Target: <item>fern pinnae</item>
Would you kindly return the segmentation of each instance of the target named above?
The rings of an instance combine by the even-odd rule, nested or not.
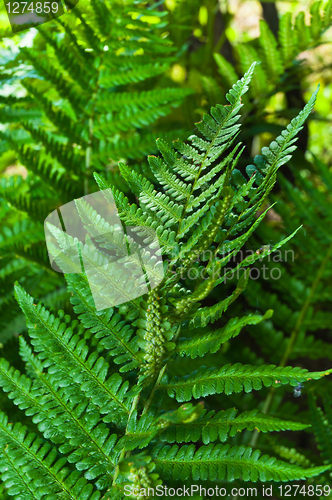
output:
[[[332,455],[332,428],[330,424],[327,420],[321,408],[316,405],[316,401],[312,394],[310,394],[309,399],[309,408],[310,410],[313,430],[317,443],[319,450],[320,448],[321,455],[325,463],[330,463]]]
[[[120,163],[120,169],[123,176],[133,188],[134,192],[138,192],[141,203],[155,214],[166,227],[172,225],[180,220],[181,206],[174,202],[166,195],[156,191],[151,183],[142,176],[128,169],[124,164]]]
[[[175,231],[170,231],[166,226],[166,228],[150,214],[145,212],[134,203],[129,204],[128,199],[121,193],[103,180],[96,172],[94,175],[98,184],[102,190],[106,190],[110,188],[112,189],[112,193],[117,206],[120,219],[129,226],[143,226],[149,235],[148,243],[155,238],[155,234],[157,234],[163,253],[166,253],[172,249],[174,245],[175,235]],[[153,230],[149,232],[149,227]]]
[[[149,156],[148,159],[150,167],[156,178],[162,186],[164,186],[167,193],[177,201],[181,201],[189,197],[189,186],[182,181],[177,178],[174,174],[170,173],[162,160],[157,157],[153,156]]]
[[[123,383],[121,378],[117,373],[107,379],[108,365],[105,361],[94,354],[88,357],[88,349],[84,341],[79,343],[79,335],[73,335],[73,331],[60,321],[39,305],[35,306],[32,299],[17,285],[15,291],[19,303],[27,317],[29,328],[29,333],[33,344],[41,359],[47,359],[53,373],[63,374],[64,367],[68,366],[69,361],[71,367],[70,378],[77,382],[84,391],[100,409],[101,413],[112,413],[112,408],[117,408],[118,412],[112,415],[121,421],[129,413],[128,404],[123,402],[128,388],[128,382]]]
[[[61,166],[65,166],[67,172],[70,171],[74,174],[81,173],[81,167],[80,163],[83,158],[78,154],[77,150],[71,151],[68,146],[57,140],[55,135],[49,132],[44,131],[41,127],[35,126],[29,122],[25,122],[23,125],[24,129],[28,131],[33,139],[38,143],[41,142],[47,152],[53,159],[55,158]],[[63,184],[63,189],[66,189]]]
[[[235,290],[226,298],[213,306],[209,306],[200,308],[191,315],[189,322],[189,330],[193,329],[207,326],[207,324],[212,323],[212,324],[221,317],[231,303],[235,301],[240,294],[244,291],[248,283],[249,277],[250,276],[248,270],[244,270],[242,275],[238,282]]]
[[[95,308],[88,282],[84,275],[72,274],[67,274],[66,278],[69,290],[72,294],[71,300],[74,310],[78,316],[83,326],[91,331],[99,341],[101,345],[108,349],[110,356],[114,356],[114,363],[123,365],[119,371],[127,371],[135,367],[140,363],[141,359],[139,352],[138,339],[134,336],[134,332],[115,310],[111,308],[102,313],[98,313]]]
[[[215,167],[211,169],[208,173],[200,177],[196,183],[195,189],[201,188],[205,183],[209,183],[216,174],[220,173],[224,166],[227,166],[224,176],[227,178],[232,170],[234,169],[244,149],[244,146],[235,157],[235,154],[241,146],[241,143],[238,143],[225,159],[219,164]],[[227,147],[235,140],[237,136],[235,136],[232,140]],[[217,180],[216,184],[219,182]]]
[[[0,469],[2,484],[3,488],[0,487],[0,493],[4,500],[8,500],[9,497],[6,495],[5,488],[10,496],[14,496],[18,488],[20,492],[21,496],[24,500],[35,500],[34,492],[34,488],[30,485],[31,481],[31,478],[27,478],[26,474],[23,474],[22,471],[21,466],[17,466],[15,461],[6,450],[2,450],[2,458],[0,462]]]
[[[260,259],[265,256],[271,254],[273,251],[278,249],[286,243],[298,232],[301,227],[297,228],[292,234],[278,243],[272,247],[267,247],[262,253],[258,254],[254,254],[250,255],[232,269],[228,271],[221,277],[216,280],[215,285],[216,286],[221,283],[222,283],[229,277],[234,275],[237,270],[250,265],[254,263],[256,260]],[[253,225],[259,224],[259,217]],[[247,232],[244,236],[245,237],[247,236]],[[236,253],[237,250],[233,251]]]
[[[45,437],[60,445],[59,450],[70,452],[69,461],[77,464],[81,471],[89,468],[87,475],[97,477],[103,475],[105,482],[115,466],[116,456],[110,452],[118,438],[114,433],[111,437],[109,431],[103,423],[94,424],[101,420],[100,415],[93,407],[89,399],[77,394],[78,387],[75,383],[65,387],[58,387],[60,382],[44,372],[44,366],[32,353],[25,341],[20,339],[22,357],[34,372],[36,379],[31,386],[30,391],[26,383],[20,384],[20,390],[15,387],[17,383],[16,377],[12,377],[5,390],[9,390],[10,383],[15,392],[19,394],[18,400],[23,399],[27,408],[26,412],[28,415],[35,414],[34,419],[38,424],[39,429]],[[78,444],[89,451],[90,459],[89,464],[81,464],[81,454],[74,451]],[[52,419],[48,416],[51,409]],[[111,483],[111,476],[107,481]]]
[[[272,431],[301,430],[310,426],[308,425],[290,421],[286,421],[273,417],[261,413],[257,410],[246,411],[239,414],[237,410],[233,408],[216,412],[212,410],[208,412],[204,409],[198,409],[196,416],[193,410],[197,407],[192,407],[191,403],[187,403],[174,412],[162,415],[159,419],[161,423],[160,437],[161,441],[170,443],[195,442],[202,440],[204,445],[214,442],[218,440],[223,443],[230,437],[234,436],[239,432],[243,430],[252,430],[257,429],[261,432],[267,433]],[[186,416],[181,417],[180,410],[188,411],[192,408],[192,418],[185,420]],[[171,414],[178,413],[178,419]]]
[[[231,394],[234,392],[248,392],[261,389],[263,386],[268,387],[272,386],[276,387],[289,383],[294,386],[301,382],[311,379],[318,379],[331,373],[332,369],[328,371],[311,373],[304,369],[297,367],[278,367],[274,365],[269,365],[257,367],[249,365],[243,365],[237,363],[233,365],[225,365],[220,369],[202,366],[191,374],[180,378],[175,377],[169,382],[161,385],[162,390],[167,390],[169,396],[174,397],[180,402],[188,401],[192,398],[197,399],[208,395],[222,393]]]
[[[267,455],[260,456],[260,452],[241,446],[232,448],[228,445],[211,445],[201,446],[197,451],[194,445],[172,446],[157,446],[153,451],[153,459],[157,466],[157,470],[162,470],[167,478],[180,479],[184,480],[189,473],[193,480],[209,480],[213,481],[223,479],[230,481],[241,477],[243,481],[285,481],[305,479],[316,475],[328,469],[328,466],[305,469],[280,461]]]
[[[41,493],[41,487],[44,495],[55,495],[61,492],[64,499],[69,500],[83,500],[84,497],[88,500],[98,500],[100,497],[100,493],[90,486],[78,471],[71,472],[69,468],[65,467],[67,460],[64,458],[58,458],[57,450],[32,433],[28,433],[26,428],[20,424],[8,424],[8,418],[4,413],[0,413],[0,440],[3,445],[4,441],[7,448],[6,452],[14,461],[20,460],[21,468],[30,463],[31,475],[40,474],[43,478],[42,487],[38,481],[33,481],[30,483],[33,490],[38,498]]]
[[[111,75],[107,72],[106,76],[103,71],[102,69],[99,80],[99,85],[104,88],[108,88],[121,85],[135,83],[164,73],[168,69],[168,65],[146,64],[137,65],[133,68],[128,68],[127,71],[114,71]]]
[[[218,106],[210,111],[212,116],[204,114],[203,121],[196,124],[202,135],[211,141],[207,147],[204,155],[199,155],[194,148],[186,149],[182,142],[176,141],[176,148],[182,152],[186,152],[188,158],[200,163],[199,168],[192,185],[191,190],[192,194],[201,173],[211,162],[211,154],[219,156],[221,150],[218,147],[219,144],[227,143],[230,136],[236,133],[239,127],[238,125],[232,128],[233,123],[237,121],[239,117],[237,113],[241,107],[241,96],[246,92],[254,70],[255,65],[254,63],[241,81],[236,83],[226,96],[227,99],[230,104],[229,107]],[[188,207],[188,201],[182,212],[182,219],[180,223],[178,236],[185,234],[181,228],[182,223]],[[187,227],[186,231],[188,231],[192,224],[188,226],[189,218],[187,218]],[[196,135],[190,138],[194,143]],[[199,217],[201,215],[195,215],[195,222]],[[196,213],[200,213],[198,209]]]
[[[270,309],[264,316],[256,315],[252,315],[246,316],[240,319],[238,318],[233,318],[223,327],[205,334],[199,334],[195,335],[190,339],[185,339],[179,342],[178,343],[176,350],[181,356],[189,356],[193,359],[197,357],[197,356],[202,357],[208,352],[214,353],[218,351],[222,344],[238,335],[243,327],[250,324],[256,324],[272,316],[272,312]]]

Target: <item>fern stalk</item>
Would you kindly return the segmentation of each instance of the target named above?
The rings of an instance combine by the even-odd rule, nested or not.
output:
[[[116,484],[116,482],[120,472],[120,469],[119,464],[126,454],[126,448],[124,446],[121,451],[118,461],[118,463],[115,469],[112,486],[114,487]],[[138,403],[140,398],[140,394],[139,394],[134,397],[131,407],[130,412],[127,423],[125,435],[126,434],[128,433],[128,426],[132,416],[138,405]],[[128,455],[130,455],[130,451],[128,452]]]

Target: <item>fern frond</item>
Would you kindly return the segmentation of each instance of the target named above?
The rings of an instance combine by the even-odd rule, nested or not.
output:
[[[83,339],[58,318],[56,318],[40,305],[34,305],[33,300],[22,288],[16,285],[15,290],[16,297],[20,306],[24,312],[27,319],[27,324],[32,343],[40,359],[47,361],[48,366],[51,367],[52,373],[63,377],[70,366],[69,377],[75,381],[100,410],[102,414],[109,413],[111,417],[121,421],[129,414],[128,401],[125,401],[128,388],[128,382],[123,383],[121,378],[117,373],[108,378],[108,363],[96,353],[89,354],[88,347]]]
[[[309,46],[310,42],[310,28],[306,25],[304,12],[300,12],[297,16],[295,22],[295,26],[300,50],[304,50]]]
[[[279,26],[278,39],[281,46],[281,51],[284,64],[289,64],[293,59],[295,54],[296,48],[295,32],[293,28],[292,21],[292,14],[289,12],[281,16]]]
[[[215,331],[210,332],[206,334],[202,334],[194,335],[191,339],[180,341],[177,347],[177,352],[182,356],[189,356],[193,359],[198,356],[200,357],[204,356],[207,352],[214,353],[218,351],[223,343],[227,342],[228,340],[237,336],[241,331],[243,327],[249,324],[256,324],[272,316],[272,312],[270,309],[264,316],[256,315],[245,316],[240,319],[238,318],[233,318],[228,322],[226,326]]]
[[[20,463],[21,470],[29,467],[30,472],[27,476],[29,488],[35,494],[34,498],[39,498],[43,495],[49,495],[53,496],[60,495],[66,500],[99,500],[100,496],[100,492],[96,491],[78,471],[71,472],[69,468],[65,466],[67,462],[66,457],[59,458],[57,450],[34,434],[28,432],[26,428],[20,424],[10,424],[6,415],[2,412],[0,415],[0,441],[1,451],[5,449],[5,455],[1,455],[0,462],[2,468],[8,466],[10,462],[6,460],[6,456],[12,463]],[[17,488],[23,484],[17,476],[16,470],[11,467],[7,470],[8,485],[15,484]]]
[[[85,470],[89,468],[89,473],[85,474],[90,478],[104,475],[103,481],[107,481],[107,476],[114,470],[116,455],[110,453],[117,438],[116,434],[111,436],[105,424],[99,423],[101,419],[99,414],[87,398],[79,394],[77,384],[72,384],[64,388],[59,386],[59,382],[54,380],[52,376],[45,374],[43,364],[34,357],[25,341],[21,339],[21,355],[33,371],[36,378],[34,381],[21,374],[2,359],[0,363],[0,383],[2,388],[20,409],[24,409],[28,416],[33,416],[33,420],[45,437],[60,445],[59,450],[64,453],[70,451],[69,459],[70,463],[75,463],[78,470]],[[88,463],[81,461],[85,453],[89,453],[90,458]],[[76,449],[81,447],[81,452]]]
[[[310,27],[311,35],[313,39],[317,39],[320,36],[322,28],[322,19],[320,15],[321,1],[315,1],[311,6],[310,10],[311,18]]]
[[[259,40],[262,52],[264,56],[264,68],[270,80],[277,79],[283,72],[283,67],[277,47],[277,42],[273,34],[265,20],[260,20],[260,35]]]
[[[127,371],[131,370],[139,365],[141,361],[137,337],[133,335],[134,332],[132,328],[122,320],[120,315],[115,313],[114,309],[111,308],[103,312],[96,312],[93,300],[87,279],[81,274],[67,274],[66,278],[68,285],[68,289],[72,294],[71,301],[75,311],[84,327],[89,330],[100,340],[99,343],[107,349],[110,356],[114,356],[114,363],[123,365],[119,371]]]
[[[171,446],[157,446],[153,451],[152,456],[158,471],[163,471],[165,478],[184,479],[190,476],[195,480],[224,480],[231,481],[241,477],[243,481],[285,481],[305,479],[319,474],[325,471],[329,467],[317,467],[309,469],[304,469],[278,460],[267,455],[260,456],[260,452],[244,446],[232,447],[228,445],[212,445],[202,446],[196,450],[195,445]]]
[[[285,384],[289,384],[295,386],[300,382],[311,379],[318,379],[332,372],[332,370],[324,372],[308,372],[308,370],[297,367],[277,367],[273,365],[260,366],[258,367],[237,363],[233,365],[225,365],[220,369],[211,367],[209,368],[202,366],[191,374],[180,378],[175,377],[168,382],[164,383],[160,386],[163,390],[167,390],[170,397],[175,397],[179,402],[188,401],[192,398],[196,399],[213,394],[217,394],[221,393],[230,394],[234,392],[250,392],[253,390],[260,390],[263,386],[268,387],[272,386],[277,387]]]
[[[191,408],[191,404],[187,404],[174,412],[160,416],[160,420],[163,425],[168,425],[161,432],[159,437],[162,441],[170,443],[193,442],[201,441],[206,445],[217,440],[225,442],[228,437],[233,437],[239,432],[245,429],[249,431],[257,430],[264,433],[275,431],[295,430],[301,430],[308,427],[308,425],[296,422],[286,421],[258,412],[258,410],[252,410],[238,414],[237,410],[233,408],[216,413],[213,411],[205,412],[197,418],[189,418],[184,415]],[[185,410],[181,419],[181,409]],[[174,420],[178,418],[179,421]]]
[[[262,155],[255,156],[254,161],[256,169],[260,172],[266,173],[263,182],[259,185],[258,192],[266,188],[267,184],[275,174],[280,167],[289,161],[291,154],[297,148],[294,144],[297,140],[297,135],[302,129],[305,121],[311,112],[314,106],[319,88],[319,85],[306,105],[296,118],[294,118],[284,131],[267,147],[262,147]]]

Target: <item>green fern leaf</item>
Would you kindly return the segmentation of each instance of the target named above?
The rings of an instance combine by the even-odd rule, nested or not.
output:
[[[223,480],[232,481],[240,477],[245,481],[285,481],[305,479],[319,474],[325,471],[329,467],[317,467],[309,469],[303,469],[278,460],[267,455],[260,456],[260,452],[244,446],[234,447],[227,445],[212,445],[202,446],[197,450],[194,445],[172,446],[158,446],[153,451],[152,457],[157,467],[157,471],[162,470],[166,478],[172,478],[176,480],[184,480],[191,476],[193,480]]]
[[[24,312],[27,319],[27,324],[34,348],[39,354],[39,358],[47,360],[49,366],[52,366],[52,372],[63,376],[70,366],[70,378],[79,384],[81,388],[100,410],[102,414],[110,413],[110,418],[114,418],[118,421],[124,420],[129,413],[128,402],[122,402],[126,397],[129,382],[123,383],[119,375],[115,374],[107,379],[108,365],[103,358],[99,358],[96,352],[89,355],[88,348],[84,340],[69,327],[53,316],[42,305],[33,305],[33,299],[20,287],[16,284],[15,291],[16,297],[20,306]]]
[[[276,80],[283,72],[283,67],[277,47],[277,43],[275,38],[267,23],[263,20],[260,20],[260,34],[259,41],[264,58],[264,67],[265,71],[268,76],[269,80]]]
[[[332,370],[324,372],[314,372],[312,373],[298,367],[277,367],[273,365],[260,366],[258,367],[237,363],[233,365],[225,365],[220,369],[211,367],[209,368],[202,366],[191,374],[180,378],[175,377],[168,382],[161,385],[162,390],[167,390],[170,397],[175,397],[179,402],[188,401],[193,398],[197,399],[201,397],[205,397],[209,395],[222,393],[229,394],[236,392],[250,392],[253,390],[260,390],[263,386],[268,387],[272,386],[277,387],[287,383],[295,386],[300,382],[311,379],[318,379],[332,372]]]
[[[114,362],[117,364],[124,364],[119,371],[125,371],[133,369],[140,364],[141,360],[137,337],[133,336],[133,330],[121,319],[120,315],[115,313],[114,309],[111,308],[103,312],[96,312],[89,285],[84,275],[80,274],[67,274],[66,278],[68,285],[68,289],[72,294],[71,301],[75,311],[84,327],[90,330],[94,337],[100,339],[99,343],[107,349],[110,356],[114,356]]]
[[[99,500],[100,496],[100,492],[96,491],[78,471],[71,472],[69,468],[64,467],[67,462],[66,457],[59,458],[57,450],[32,433],[28,433],[26,428],[20,424],[9,424],[7,416],[2,412],[0,415],[0,446],[3,451],[5,447],[5,454],[0,459],[1,468],[7,467],[7,473],[4,477],[7,482],[8,486],[16,486],[16,492],[23,482],[18,477],[15,469],[12,464],[19,461],[21,470],[28,466],[30,471],[25,478],[28,484],[25,488],[25,493],[29,493],[28,487],[34,494],[34,498],[40,498],[45,495],[54,496],[59,495],[66,500]]]
[[[238,318],[233,318],[223,327],[215,331],[210,332],[206,334],[198,334],[189,339],[184,340],[178,344],[177,351],[181,356],[189,356],[193,359],[198,356],[200,357],[204,356],[207,352],[214,353],[218,351],[221,345],[230,339],[236,337],[240,332],[243,327],[249,324],[256,324],[272,316],[272,312],[270,309],[264,316],[254,315],[246,316],[240,319]]]

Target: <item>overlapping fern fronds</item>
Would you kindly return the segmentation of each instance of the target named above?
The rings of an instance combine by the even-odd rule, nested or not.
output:
[[[54,209],[89,192],[95,185],[91,179],[93,170],[107,175],[120,158],[141,161],[144,155],[154,151],[156,138],[163,135],[160,125],[157,136],[156,124],[182,103],[192,90],[177,88],[164,77],[175,58],[175,50],[165,33],[167,23],[164,12],[160,12],[151,6],[131,1],[124,6],[113,2],[89,2],[76,7],[71,13],[40,27],[31,48],[21,48],[3,63],[2,83],[16,81],[15,95],[1,99],[0,107],[1,135],[2,169],[16,162],[27,169],[28,177],[26,181],[19,177],[8,176],[0,182],[0,201],[4,211],[9,203],[11,207],[9,220],[26,221],[31,227],[26,230],[17,230],[20,226],[2,222],[0,232],[6,239],[6,253],[1,249],[1,256],[13,262],[18,256],[26,265],[26,273],[30,274],[34,285],[31,289],[37,297],[47,297],[40,280],[47,281],[51,292],[64,286],[59,277],[49,269],[46,253],[40,254],[44,219]],[[113,178],[119,187],[124,185],[116,168]],[[144,90],[147,80],[151,85],[151,90]],[[13,306],[13,317],[20,312]],[[13,277],[8,273],[8,281],[14,283]],[[6,327],[10,326],[6,314]]]
[[[216,368],[203,368],[197,355],[220,352],[223,344],[249,325],[258,325],[272,315],[251,315],[233,319],[219,335],[212,325],[237,298],[248,284],[247,273],[242,277],[235,291],[228,292],[224,282],[229,271],[224,268],[257,228],[264,215],[256,216],[274,185],[277,169],[287,161],[294,150],[295,138],[314,106],[316,92],[301,113],[270,146],[262,151],[260,173],[249,171],[247,178],[241,178],[236,168],[241,149],[237,141],[242,96],[247,92],[254,70],[254,64],[243,78],[227,93],[228,106],[214,106],[197,126],[200,135],[192,135],[188,142],[176,141],[172,144],[161,140],[157,143],[161,156],[149,156],[149,164],[157,179],[155,184],[122,163],[120,167],[124,178],[138,198],[140,206],[132,203],[118,190],[113,191],[120,217],[126,225],[133,227],[148,246],[155,230],[159,236],[164,258],[164,277],[157,287],[127,303],[96,312],[86,274],[66,276],[76,319],[62,312],[53,315],[16,284],[16,298],[26,318],[31,346],[21,338],[20,353],[28,373],[22,374],[3,359],[0,363],[0,385],[18,407],[33,419],[35,434],[19,424],[9,424],[5,414],[0,416],[0,456],[1,478],[9,494],[16,499],[56,495],[74,500],[89,500],[123,498],[128,490],[194,480],[290,481],[310,478],[326,471],[329,465],[305,468],[261,453],[237,442],[235,435],[258,428],[264,432],[304,429],[308,426],[294,420],[278,418],[251,411],[237,412],[229,406],[226,411],[208,411],[210,396],[257,392],[264,386],[278,388],[324,377],[332,370],[313,372],[297,367],[253,366],[242,364],[228,365],[217,361]],[[88,233],[93,236],[101,220],[87,203],[79,202],[79,214]],[[214,289],[220,294],[222,307],[207,305],[205,300]],[[257,254],[241,260],[240,266],[247,267],[261,256]],[[96,178],[102,190],[110,184],[97,173]],[[180,406],[175,401],[190,401],[200,398],[200,403]],[[186,374],[178,377],[176,367],[180,359]],[[274,246],[278,248],[291,238],[287,236]],[[114,275],[105,276],[111,287]],[[24,477],[17,468],[18,462],[23,467]],[[169,447],[164,441],[181,443]],[[81,245],[88,258],[90,249]],[[65,238],[58,232],[54,232],[55,238]],[[120,269],[115,279],[122,279]]]

